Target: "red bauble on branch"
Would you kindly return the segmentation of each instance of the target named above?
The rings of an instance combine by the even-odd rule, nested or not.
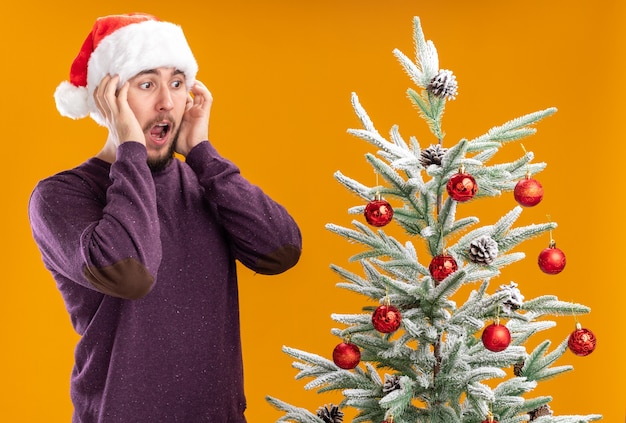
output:
[[[445,254],[434,256],[429,266],[429,270],[432,277],[436,282],[441,282],[448,276],[454,272],[458,269],[457,263],[452,256]]]
[[[571,351],[576,355],[581,356],[586,356],[590,354],[595,350],[596,346],[596,338],[592,331],[585,328],[582,328],[580,324],[576,324],[576,330],[570,334],[568,341],[568,346]]]
[[[335,347],[333,351],[333,362],[339,367],[343,369],[349,370],[355,368],[359,364],[361,356],[360,349],[356,345],[349,342],[342,342]]]
[[[465,172],[462,166],[458,173],[452,176],[449,180],[446,186],[447,191],[451,198],[459,202],[464,202],[472,199],[478,190],[478,186],[473,176]]]
[[[496,322],[490,325],[485,328],[482,334],[482,341],[485,347],[489,350],[495,352],[499,352],[505,350],[509,345],[511,341],[511,336],[510,332],[507,327]]]
[[[381,227],[387,225],[392,219],[394,214],[393,209],[390,204],[386,201],[381,199],[379,194],[377,194],[375,199],[369,202],[366,207],[364,213],[365,218],[368,223],[373,226],[377,227]]]
[[[382,333],[391,333],[397,330],[400,326],[402,317],[400,311],[394,306],[385,304],[378,307],[376,309],[372,315],[372,324],[376,330]]]
[[[519,181],[514,188],[514,198],[521,206],[530,207],[537,205],[542,200],[544,191],[540,182],[532,178],[527,174],[525,178]]]
[[[564,268],[566,264],[566,257],[562,250],[556,247],[556,243],[552,240],[549,247],[541,251],[538,257],[538,266],[543,272],[547,274],[554,275],[560,273]]]

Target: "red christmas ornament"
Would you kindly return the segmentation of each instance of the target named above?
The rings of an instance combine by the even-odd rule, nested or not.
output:
[[[520,180],[516,185],[514,189],[514,198],[521,206],[530,207],[537,205],[542,200],[544,191],[540,182],[531,178],[529,174],[527,174],[525,179]]]
[[[541,251],[538,257],[538,263],[539,267],[544,273],[552,275],[560,273],[564,268],[566,264],[566,257],[562,250],[556,247],[556,243],[552,240],[549,247]]]
[[[464,172],[463,167],[459,172],[451,177],[446,186],[448,194],[455,200],[459,202],[464,202],[472,199],[478,190],[478,186],[473,176]]]
[[[333,362],[339,367],[343,369],[349,370],[355,368],[359,364],[361,356],[360,349],[356,345],[349,342],[342,342],[335,347],[333,351]]]
[[[581,356],[586,356],[590,354],[595,350],[596,344],[596,338],[592,331],[582,328],[580,324],[576,324],[576,330],[570,334],[568,341],[568,346],[571,351],[576,355]]]
[[[397,308],[391,305],[382,305],[377,307],[372,316],[372,324],[376,330],[382,333],[391,333],[397,330],[401,322],[401,313]]]
[[[509,331],[507,327],[496,322],[490,325],[485,328],[482,334],[482,341],[485,347],[489,350],[495,352],[499,352],[505,350],[509,345],[511,340],[511,336]]]
[[[364,213],[365,218],[368,223],[373,226],[380,227],[387,225],[392,219],[394,214],[393,209],[390,204],[386,201],[381,199],[378,195],[377,198],[369,202],[366,207]]]
[[[435,281],[440,282],[444,280],[448,276],[454,272],[458,269],[457,263],[452,256],[445,254],[434,256],[429,266],[429,270],[432,277]]]

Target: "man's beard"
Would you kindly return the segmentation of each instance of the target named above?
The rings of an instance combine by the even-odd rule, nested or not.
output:
[[[165,154],[155,158],[148,158],[147,163],[149,167],[152,172],[159,172],[165,169],[171,163],[174,158],[176,143],[178,137],[177,135],[170,144]]]

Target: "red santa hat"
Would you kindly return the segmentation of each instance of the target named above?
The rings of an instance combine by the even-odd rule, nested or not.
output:
[[[83,118],[89,115],[99,124],[104,125],[104,119],[97,109],[93,97],[94,90],[106,75],[119,75],[121,85],[142,71],[163,67],[174,67],[183,72],[185,76],[187,87],[191,88],[195,82],[198,66],[181,28],[177,25],[162,21],[150,15],[134,13],[133,14],[113,15],[98,18],[71,66],[69,80],[61,83],[57,88],[54,95],[57,108],[61,115],[75,119]]]

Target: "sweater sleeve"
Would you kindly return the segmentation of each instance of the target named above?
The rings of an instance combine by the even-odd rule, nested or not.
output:
[[[215,211],[217,218],[227,234],[236,258],[247,267],[261,274],[277,274],[286,271],[297,263],[301,254],[302,242],[300,231],[296,223],[283,206],[275,202],[258,187],[252,184],[242,177],[238,168],[231,162],[220,156],[210,142],[206,141],[193,148],[186,158],[186,162],[196,174],[203,189],[206,200]]]
[[[117,159],[110,167],[109,178],[87,175],[78,171],[66,172],[40,182],[32,193],[29,204],[29,215],[34,238],[40,248],[45,265],[53,273],[92,289],[120,298],[135,299],[145,296],[152,288],[161,258],[160,230],[157,212],[155,187],[146,161],[147,155],[145,148],[140,143],[129,142],[119,146]]]

